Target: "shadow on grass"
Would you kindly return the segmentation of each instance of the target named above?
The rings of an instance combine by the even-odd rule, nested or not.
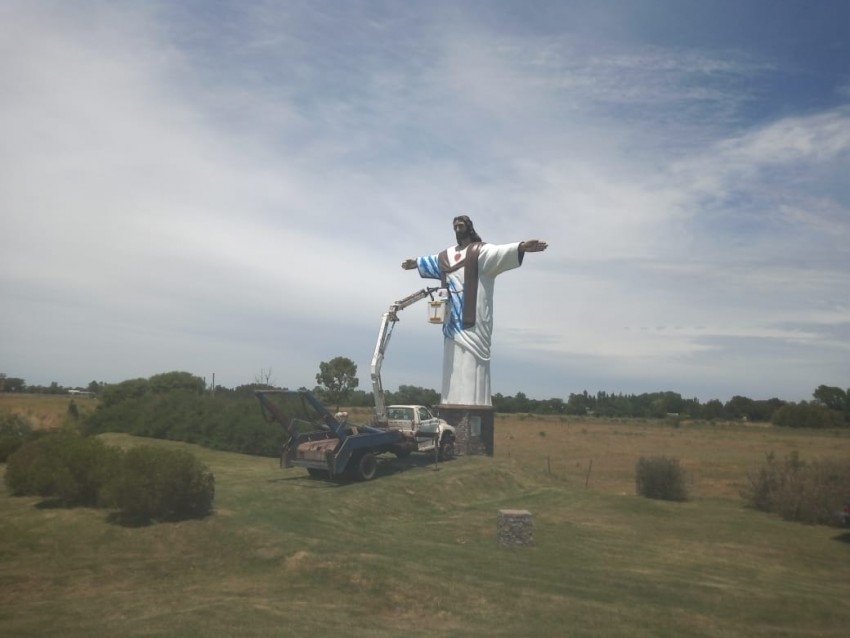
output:
[[[154,519],[147,517],[143,517],[136,515],[130,515],[125,512],[119,511],[115,511],[107,514],[106,521],[110,524],[127,528],[142,528],[160,524],[173,524],[193,520],[198,521],[209,517],[213,515],[214,511],[203,514],[162,519]]]
[[[297,487],[312,489],[325,489],[329,488],[342,487],[345,483],[338,481],[331,481],[327,476],[314,476],[307,474],[296,473],[298,474],[268,480],[267,483],[272,483],[285,482],[290,483]]]
[[[846,531],[832,538],[832,540],[845,543],[850,543],[850,531]]]
[[[212,515],[212,510],[204,514],[184,516],[165,519],[155,519],[133,516],[121,511],[113,511],[107,514],[105,519],[107,523],[128,528],[140,528],[158,524],[177,523],[192,520],[202,520]],[[81,504],[70,504],[56,497],[47,498],[36,503],[34,507],[40,510],[50,510],[59,509],[70,510],[79,508],[92,509],[101,509],[91,505]]]
[[[130,517],[121,512],[112,512],[107,515],[106,520],[110,524],[127,528],[141,528],[151,526],[155,523],[150,519],[145,520],[137,517]]]
[[[58,498],[47,498],[35,504],[35,508],[40,510],[63,509],[70,509],[77,506],[70,505]]]
[[[48,497],[38,502],[33,506],[37,509],[44,510],[63,509],[68,510],[80,508],[96,508],[96,506],[89,503],[82,502],[67,502],[58,497]]]
[[[434,456],[427,454],[412,454],[404,458],[388,457],[378,457],[375,476],[372,480],[390,476],[412,470],[439,471],[445,462],[434,463]],[[313,475],[301,473],[298,469],[294,475],[288,475],[268,480],[269,483],[286,482],[298,487],[312,489],[322,489],[343,487],[363,482],[344,476],[332,479],[325,473]]]
[[[424,469],[434,471],[439,471],[445,462],[435,463],[434,456],[431,454],[418,453],[420,454],[412,454],[403,458],[393,458],[385,461],[386,471],[387,474],[408,471],[414,469]],[[379,471],[383,468],[379,465]]]

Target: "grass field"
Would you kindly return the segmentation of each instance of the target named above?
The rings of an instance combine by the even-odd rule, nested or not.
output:
[[[737,490],[769,450],[781,457],[796,449],[804,459],[850,456],[850,433],[783,431],[768,427],[577,421],[499,416],[496,422],[496,457],[462,457],[439,466],[386,460],[374,482],[339,485],[310,480],[302,469],[279,470],[276,460],[212,451],[188,445],[109,434],[103,438],[118,446],[145,444],[190,448],[216,475],[216,512],[207,519],[129,529],[107,522],[107,512],[88,509],[44,509],[37,499],[0,496],[0,635],[9,636],[717,636],[845,636],[850,625],[850,534],[835,528],[799,525],[745,508]],[[690,476],[694,498],[685,504],[653,501],[634,496],[634,466],[639,455],[677,456]],[[495,518],[500,508],[527,508],[534,516],[534,546],[500,549],[495,542]]]
[[[35,429],[50,429],[60,427],[67,423],[69,416],[69,406],[73,403],[77,408],[78,415],[83,416],[91,412],[96,408],[97,402],[95,398],[84,396],[54,395],[17,393],[0,393],[0,413],[8,413],[20,415],[26,418]]]

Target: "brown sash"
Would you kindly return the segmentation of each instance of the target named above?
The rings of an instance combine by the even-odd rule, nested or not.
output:
[[[468,245],[464,259],[452,264],[448,257],[449,249],[442,251],[438,257],[438,265],[441,272],[441,282],[444,288],[446,285],[446,273],[453,272],[465,266],[464,279],[462,324],[464,329],[474,326],[476,321],[476,315],[478,280],[478,259],[480,248],[483,242],[474,242]]]

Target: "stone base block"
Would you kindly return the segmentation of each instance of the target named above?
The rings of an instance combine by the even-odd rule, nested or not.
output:
[[[504,546],[526,546],[533,544],[533,518],[530,512],[526,510],[513,510],[506,509],[499,510],[497,518],[497,544]]]
[[[437,408],[438,416],[456,428],[455,452],[460,455],[468,455],[483,454],[494,456],[494,409],[490,406],[470,406],[450,404],[439,404]]]

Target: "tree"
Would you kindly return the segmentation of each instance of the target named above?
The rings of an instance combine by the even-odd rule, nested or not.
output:
[[[514,413],[513,404],[513,397],[506,397],[497,392],[492,395],[491,400],[494,411],[502,413]]]
[[[840,412],[814,403],[788,404],[775,411],[772,418],[772,424],[779,426],[797,428],[837,428],[846,426],[846,420]]]
[[[514,412],[519,413],[527,413],[531,412],[532,408],[531,402],[528,398],[526,394],[520,391],[521,392],[517,392],[514,398]]]
[[[166,393],[179,390],[186,390],[200,394],[204,392],[206,385],[204,379],[188,372],[180,371],[172,371],[151,376],[148,381],[149,385],[149,391],[155,394]]]
[[[320,371],[316,376],[316,380],[322,387],[323,392],[329,402],[336,404],[337,411],[340,405],[359,384],[357,376],[357,366],[352,360],[345,357],[335,357],[329,361],[320,363]]]
[[[574,393],[570,393],[565,410],[567,414],[578,415],[586,415],[592,413],[596,404],[596,397],[590,396],[586,390],[580,394]]]
[[[122,381],[117,384],[112,384],[104,386],[100,398],[100,406],[106,408],[124,401],[144,396],[148,391],[149,383],[147,379],[139,378]]]
[[[537,411],[544,414],[566,414],[566,404],[561,398],[554,397],[540,402]]]
[[[749,419],[755,402],[750,398],[738,395],[734,395],[724,406],[724,412],[727,418],[734,419]]]
[[[719,419],[723,417],[724,413],[724,404],[718,399],[711,399],[702,406],[701,415],[702,418],[710,420]]]
[[[257,386],[269,388],[274,385],[274,380],[272,376],[272,369],[270,366],[267,370],[262,367],[260,371],[254,378],[254,382]]]
[[[439,393],[432,389],[427,389],[423,387],[408,385],[400,385],[397,392],[393,394],[393,403],[402,404],[411,404],[431,406],[438,404],[440,399]]]
[[[770,422],[774,413],[780,408],[787,404],[786,402],[775,397],[768,400],[756,400],[754,403],[752,412],[749,418],[753,421]]]
[[[9,377],[4,373],[0,373],[0,392],[18,393],[26,391],[27,387],[24,379],[20,378]]]
[[[697,418],[700,414],[702,408],[698,398],[695,397],[690,399],[683,399],[681,413],[685,414],[691,418]]]
[[[819,385],[813,393],[813,396],[818,404],[824,407],[841,412],[846,412],[848,398],[847,394],[842,388],[823,385]]]

